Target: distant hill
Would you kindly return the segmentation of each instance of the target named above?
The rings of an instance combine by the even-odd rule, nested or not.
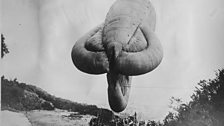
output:
[[[83,104],[64,99],[57,97],[54,96],[41,89],[41,88],[23,83],[18,82],[17,79],[11,80],[6,79],[3,75],[1,78],[1,110],[17,110],[21,111],[38,110],[42,109],[43,110],[54,110],[55,108],[60,109],[76,112],[80,114],[87,114],[96,116],[100,112],[99,111],[104,113],[104,117],[107,121],[111,120],[113,116],[113,112],[109,110],[105,109],[98,108],[96,105],[91,105]]]

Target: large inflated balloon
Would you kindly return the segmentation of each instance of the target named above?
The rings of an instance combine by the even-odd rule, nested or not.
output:
[[[74,46],[72,50],[72,59],[75,66],[81,71],[91,74],[100,74],[107,73],[108,87],[108,97],[110,106],[112,110],[116,112],[120,112],[124,110],[127,105],[130,92],[131,84],[131,76],[141,75],[151,71],[157,67],[160,63],[163,57],[163,53],[161,45],[159,41],[154,32],[155,30],[156,18],[155,11],[151,4],[148,0],[117,0],[112,6],[109,11],[107,15],[104,23],[98,26],[89,32],[77,41]]]

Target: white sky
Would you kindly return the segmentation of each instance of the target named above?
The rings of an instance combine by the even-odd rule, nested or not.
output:
[[[109,108],[107,97],[107,84],[105,75],[88,75],[77,70],[73,64],[71,58],[71,50],[77,39],[94,27],[104,21],[106,13],[111,5],[115,0],[2,0],[1,7],[1,30],[5,36],[5,41],[10,51],[1,62],[1,73],[7,77],[12,79],[16,77],[20,82],[24,82],[38,86],[52,94],[64,98],[79,102],[84,102],[90,104],[96,104],[102,107]],[[141,76],[137,76],[133,78],[129,103],[125,112],[132,112],[137,111],[143,118],[152,119],[161,119],[166,115],[169,110],[168,105],[170,104],[169,100],[172,96],[182,98],[187,101],[192,93],[194,88],[199,80],[206,79],[213,77],[215,70],[223,68],[224,64],[223,53],[224,55],[224,0],[151,0],[157,12],[157,23],[156,32],[163,46],[164,52],[164,57],[162,62],[159,67],[150,73]]]

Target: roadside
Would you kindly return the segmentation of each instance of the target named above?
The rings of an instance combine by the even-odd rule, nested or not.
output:
[[[27,118],[24,113],[20,112],[14,112],[6,110],[2,110],[4,111],[1,111],[1,126],[32,126],[28,119]]]
[[[36,110],[28,111],[26,114],[27,117],[30,121],[32,125],[33,126],[49,126],[47,125],[56,126],[88,126],[89,124],[89,122],[93,116],[87,115],[81,115],[77,113],[73,112],[69,112],[65,110],[55,109],[57,110],[52,111],[40,110]]]

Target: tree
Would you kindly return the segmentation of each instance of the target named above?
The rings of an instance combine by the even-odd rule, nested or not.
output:
[[[1,57],[2,59],[5,55],[5,54],[9,53],[9,51],[7,47],[7,46],[4,41],[5,41],[5,38],[3,34],[1,34]]]
[[[223,121],[224,113],[224,69],[216,71],[216,77],[215,79],[203,80],[198,83],[198,88],[197,86],[195,92],[191,97],[192,100],[189,103],[185,104],[181,104],[176,108],[175,109],[177,112],[177,114],[171,113],[168,114],[164,120],[164,125],[167,126],[223,126],[224,124],[224,119]],[[172,99],[175,100],[179,100],[177,99]],[[175,101],[178,102],[180,101]]]

